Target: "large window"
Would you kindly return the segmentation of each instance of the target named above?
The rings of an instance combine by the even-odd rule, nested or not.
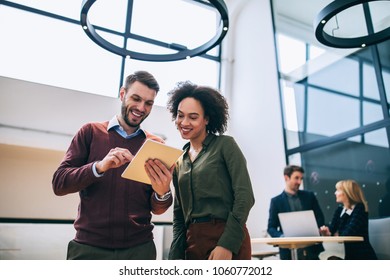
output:
[[[178,81],[187,80],[215,87],[219,86],[220,51],[218,46],[199,57],[173,62],[148,62],[123,58],[104,49],[94,43],[84,32],[79,22],[82,0],[61,0],[57,1],[43,0],[17,0],[13,1],[0,1],[0,62],[0,76],[8,77],[102,95],[116,97],[125,77],[132,72],[138,70],[149,70],[160,83],[161,90],[156,100],[157,105],[165,106],[167,98],[166,94]],[[202,44],[211,38],[218,23],[218,13],[205,2],[201,1],[167,0],[123,0],[119,1],[99,0],[90,8],[89,19],[101,36],[114,45],[125,46],[130,50],[144,53],[165,54],[172,50],[158,46],[162,42],[178,44],[191,48]],[[127,23],[126,16],[128,5],[132,5],[131,30],[134,37],[125,41],[122,35]]]
[[[390,122],[389,111],[390,57],[388,51],[390,47],[390,40],[377,45],[360,49],[338,49],[326,47],[318,42],[314,37],[313,20],[321,9],[332,1],[291,0],[293,1],[273,0],[275,31],[284,122],[287,163],[302,165],[306,171],[304,187],[316,193],[328,223],[336,207],[334,188],[336,182],[343,179],[354,179],[362,186],[369,203],[370,217],[390,216],[389,212],[383,212],[383,199],[388,194],[390,187]]]

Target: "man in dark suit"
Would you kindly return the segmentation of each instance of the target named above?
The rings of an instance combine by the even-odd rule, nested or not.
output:
[[[324,215],[313,192],[302,190],[298,190],[303,180],[304,169],[302,167],[294,165],[290,165],[284,168],[285,189],[281,194],[271,199],[267,232],[273,237],[283,237],[283,233],[278,216],[279,213],[286,212],[313,210],[314,212],[318,227],[319,229],[324,223]],[[298,259],[318,259],[318,254],[324,250],[323,246],[320,244],[311,246],[298,250]],[[280,248],[280,259],[285,260],[291,259],[291,253],[289,249]]]

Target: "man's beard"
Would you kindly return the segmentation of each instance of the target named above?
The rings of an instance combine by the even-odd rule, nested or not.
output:
[[[123,120],[124,120],[126,124],[130,127],[136,128],[140,126],[140,124],[144,121],[147,116],[148,115],[144,115],[144,116],[139,122],[139,123],[132,122],[128,117],[129,116],[127,115],[132,113],[129,110],[129,113],[127,111],[127,107],[123,105],[122,106],[121,111]]]

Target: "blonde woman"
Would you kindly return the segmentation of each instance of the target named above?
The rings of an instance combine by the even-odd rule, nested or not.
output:
[[[320,228],[321,234],[327,236],[362,236],[365,240],[361,242],[347,242],[344,244],[345,248],[345,260],[361,260],[378,259],[369,241],[368,230],[368,205],[361,188],[354,180],[343,180],[336,183],[336,189],[335,194],[337,202],[343,204],[336,209],[331,223],[329,227],[324,226]]]

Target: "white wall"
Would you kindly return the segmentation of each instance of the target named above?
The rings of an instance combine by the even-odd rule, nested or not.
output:
[[[116,114],[120,114],[120,98],[114,98],[34,83],[0,76],[0,143],[42,148],[65,151],[73,136],[82,125],[88,122],[109,120]],[[183,143],[172,122],[167,110],[163,107],[155,106],[147,120],[143,123],[143,127],[151,132],[168,136],[167,144],[179,146]]]
[[[3,167],[0,171],[0,217],[15,218],[70,219],[75,219],[77,213],[78,195],[69,195],[65,197],[56,197],[51,190],[51,176],[57,167],[73,136],[82,125],[91,121],[103,121],[109,119],[120,112],[120,103],[118,99],[80,92],[3,77],[0,77],[0,152],[0,163]],[[164,108],[155,106],[143,126],[146,130],[167,137],[166,144],[181,148],[184,143],[171,120],[170,113]],[[165,214],[153,217],[155,221],[172,221],[172,206]],[[46,158],[45,164],[39,163]]]
[[[65,260],[69,241],[73,239],[75,235],[75,230],[72,224],[61,224],[19,223],[0,223],[0,260]],[[153,230],[154,240],[156,246],[157,256],[157,260],[167,259],[170,245],[172,238],[172,231],[171,226],[156,225]]]
[[[236,138],[246,157],[251,178],[254,189],[256,201],[249,216],[248,225],[252,237],[261,237],[266,229],[267,225],[269,204],[271,197],[281,192],[284,186],[283,171],[285,160],[278,86],[273,33],[270,5],[268,0],[250,0],[246,1],[233,1],[235,5],[230,7],[230,28],[228,37],[225,43],[224,66],[225,81],[223,89],[229,98],[231,119],[229,133]]]
[[[266,228],[270,198],[283,190],[282,170],[285,163],[276,67],[270,5],[268,0],[229,0],[228,4],[230,16],[230,30],[224,43],[223,78],[222,91],[227,95],[230,106],[230,125],[228,134],[234,136],[246,156],[256,198],[256,203],[250,214],[248,225],[252,237],[260,237]],[[79,92],[0,77],[0,144],[8,144],[65,151],[73,135],[81,125],[89,121],[102,121],[110,118],[119,112],[120,105],[117,99]],[[151,115],[144,123],[144,128],[167,137],[167,144],[179,147],[183,144],[165,108],[155,106]],[[161,219],[171,219],[170,212]],[[0,193],[5,186],[0,181]]]

